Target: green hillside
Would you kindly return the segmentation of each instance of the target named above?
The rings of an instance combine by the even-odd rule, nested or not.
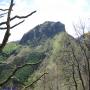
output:
[[[83,87],[81,78],[83,79],[84,87],[85,85],[85,90],[89,90],[87,88],[88,85],[87,80],[87,71],[86,56],[84,55],[87,55],[88,60],[89,58],[89,53],[88,49],[85,45],[85,43],[80,42],[65,32],[65,29],[64,31],[59,30],[59,32],[50,37],[46,35],[44,39],[43,36],[46,32],[42,34],[42,38],[39,38],[39,36],[37,36],[38,40],[37,39],[33,39],[32,42],[28,40],[26,40],[21,39],[20,43],[14,42],[8,43],[4,49],[0,56],[0,63],[1,61],[0,68],[0,85],[5,82],[5,84],[3,84],[0,90],[3,90],[4,88],[13,87],[17,88],[16,90],[84,90]],[[53,30],[59,26],[55,24],[57,23],[52,22],[54,23],[48,22],[50,23],[44,23],[45,25],[41,24],[38,28],[41,27],[37,30],[41,30],[41,28],[44,30],[46,29],[44,28],[48,28],[47,33],[49,29],[50,30],[52,30],[52,26],[53,26]],[[29,36],[26,35],[32,34],[31,31],[26,34],[22,37],[25,39]],[[80,74],[81,72],[81,76],[80,78]],[[10,77],[9,79],[8,81],[8,77]],[[61,25],[60,23],[57,24]],[[45,26],[49,25],[48,26],[48,27]],[[81,48],[83,47],[84,49]],[[84,52],[85,50],[85,54]],[[79,71],[80,69],[80,73]]]
[[[5,62],[7,58],[17,50],[21,48],[21,45],[17,43],[13,42],[9,42],[11,43],[7,43],[7,44],[3,50],[2,54],[1,52],[0,55],[0,62]]]

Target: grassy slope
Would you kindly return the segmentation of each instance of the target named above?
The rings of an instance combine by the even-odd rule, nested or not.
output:
[[[10,42],[9,44],[8,42],[3,51],[3,53],[6,53],[1,55],[0,56],[0,62],[2,62],[6,60],[6,57],[7,59],[9,55],[10,57],[10,54],[21,47],[21,45],[19,45],[19,44],[14,42]]]
[[[18,44],[14,43],[8,43],[6,47],[4,48],[3,52],[4,52],[9,55],[10,55],[10,57],[6,57],[2,55],[3,58],[0,58],[0,61],[4,63],[5,64],[0,64],[0,77],[3,77],[1,78],[0,79],[0,83],[6,80],[9,75],[11,75],[11,74],[13,71],[17,66],[21,66],[27,63],[33,63],[31,64],[39,62],[41,59],[42,61],[45,56],[43,52],[41,51],[38,52],[37,50],[34,50],[34,48],[30,48],[27,46],[22,46]],[[11,86],[14,79],[14,81],[16,81],[19,85],[21,81],[23,83],[28,80],[26,79],[30,76],[29,75],[33,74],[31,73],[34,72],[35,68],[36,70],[38,65],[35,66],[31,65],[33,66],[26,66],[16,72],[15,76],[12,78],[15,78],[9,81],[11,82],[8,82],[8,85]],[[12,55],[9,54],[13,53],[12,54]]]
[[[37,84],[33,85],[35,86],[34,89],[35,90],[57,90],[57,88],[61,90],[68,90],[71,86],[71,90],[74,90],[75,89],[73,85],[72,87],[73,80],[72,79],[72,75],[71,77],[72,73],[71,70],[72,70],[70,66],[69,68],[69,64],[71,64],[67,62],[72,62],[68,56],[69,54],[62,51],[66,50],[70,50],[70,47],[67,48],[65,45],[66,44],[68,44],[67,36],[68,37],[71,39],[73,47],[75,48],[75,54],[81,53],[79,52],[80,48],[77,47],[78,45],[74,39],[65,33],[60,33],[60,34],[55,36],[54,38],[50,40],[49,47],[50,49],[48,50],[50,50],[48,54],[47,53],[47,58],[45,58],[45,59],[42,63],[39,68],[32,76],[33,77],[28,78],[28,82],[25,84],[30,84],[30,82],[34,80],[44,73],[44,72],[48,72],[49,73],[40,79],[42,80],[39,80]],[[82,88],[79,88],[79,90],[82,90]],[[68,84],[71,85],[69,88]],[[79,87],[81,87],[80,85],[82,84],[79,84]],[[68,85],[63,85],[66,84]],[[77,78],[78,80],[78,77]]]
[[[8,74],[9,76],[15,66],[20,66],[26,63],[35,63],[39,61],[39,60],[43,60],[43,61],[40,65],[35,67],[36,66],[27,66],[21,69],[17,72],[16,71],[15,80],[18,81],[25,83],[27,85],[29,84],[36,79],[45,72],[48,72],[48,76],[47,74],[44,79],[42,76],[42,79],[36,84],[35,85],[35,90],[44,90],[45,87],[46,89],[47,90],[51,90],[49,89],[56,90],[56,88],[60,88],[62,90],[68,90],[69,86],[63,84],[67,84],[71,82],[72,80],[71,73],[68,72],[71,72],[67,69],[69,65],[67,62],[70,62],[70,58],[68,56],[69,54],[61,52],[64,50],[70,50],[70,47],[66,48],[68,47],[66,46],[68,43],[67,37],[70,37],[71,40],[72,38],[72,43],[75,49],[75,54],[80,54],[80,48],[76,46],[78,46],[78,45],[75,40],[68,35],[65,33],[61,33],[52,38],[53,39],[49,38],[46,42],[42,42],[39,46],[36,47],[24,46],[19,50],[20,45],[12,44],[13,43],[7,45],[4,50],[5,52],[10,53],[14,50],[17,49],[16,52],[18,53],[15,55],[13,55],[8,58],[7,61],[9,61],[9,65],[11,64],[12,67],[7,67],[9,68],[8,70],[7,69],[4,68],[2,71],[1,69],[2,74],[0,74],[0,78],[2,76],[4,77],[0,81],[0,82],[3,81],[6,77]],[[74,87],[70,88],[74,90]],[[71,70],[71,67],[68,68]],[[3,71],[6,70],[8,71],[5,71],[5,72]],[[2,62],[4,60],[3,58]],[[11,82],[12,83],[13,79]],[[79,56],[78,58],[80,58]],[[5,73],[6,72],[6,74]]]

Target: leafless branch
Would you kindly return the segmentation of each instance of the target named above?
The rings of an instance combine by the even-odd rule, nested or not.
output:
[[[9,28],[12,29],[17,26],[24,22],[24,20],[16,24]],[[7,29],[7,27],[0,27],[1,30],[3,30]]]
[[[30,16],[36,12],[37,11],[34,11],[25,16],[17,16],[17,15],[11,18],[10,17],[13,5],[14,5],[13,2],[13,0],[11,0],[10,6],[9,9],[4,9],[6,10],[8,10],[7,17],[7,21],[3,22],[0,23],[0,26],[6,24],[6,27],[3,28],[2,26],[0,29],[2,30],[6,29],[6,31],[2,42],[0,46],[0,51],[2,51],[2,50],[5,46],[8,41],[8,40],[10,36],[10,29],[14,28],[15,27],[24,22],[24,20],[16,24],[11,27],[10,25],[10,21],[16,19],[14,18],[22,19],[26,18]],[[0,10],[4,10],[2,9],[0,9]]]
[[[17,15],[11,18],[10,21],[16,19],[14,18],[22,19],[26,18],[34,14],[35,13],[37,12],[35,11],[34,11],[29,14],[25,16],[17,16]],[[6,20],[5,22],[1,22],[0,25],[0,26],[6,24]]]
[[[77,29],[75,25],[73,24],[74,29],[78,37],[82,34],[77,30]]]
[[[2,22],[1,21],[0,26],[6,24],[6,22]]]
[[[25,21],[25,20],[22,21],[16,24],[9,29],[11,29],[19,25]]]
[[[0,9],[0,11],[8,11],[10,9]]]
[[[28,17],[37,12],[35,11],[34,11],[29,14],[25,16],[19,16],[17,15],[11,18],[10,21],[16,18],[23,19]]]

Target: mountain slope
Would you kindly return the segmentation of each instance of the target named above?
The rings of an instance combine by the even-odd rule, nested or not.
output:
[[[35,65],[28,65],[18,70],[8,83],[5,85],[11,87],[16,87],[19,89],[17,90],[22,90],[23,86],[22,83],[26,85],[27,86],[39,77],[44,73],[47,72],[48,74],[43,76],[43,77],[30,87],[26,88],[26,90],[33,90],[31,89],[38,90],[75,90],[74,81],[73,82],[72,71],[72,67],[71,67],[73,60],[73,55],[71,51],[73,46],[75,55],[76,55],[80,63],[80,64],[82,68],[83,62],[82,64],[83,57],[81,53],[80,45],[78,43],[73,37],[66,33],[64,24],[63,24],[59,22],[51,22],[49,21],[37,26],[33,29],[25,34],[20,41],[20,48],[15,48],[13,53],[7,59],[4,64],[0,65],[0,77],[3,77],[1,78],[0,79],[0,83],[7,79],[7,77],[6,76],[11,74],[16,67],[22,66],[29,63],[31,64],[35,63],[40,62],[39,64]],[[82,90],[81,85],[81,83],[77,72],[75,72],[75,75],[78,83],[79,90]],[[75,64],[76,66],[76,61]]]
[[[33,90],[68,90],[69,86],[68,85],[64,85],[64,84],[68,84],[70,85],[72,86],[70,86],[71,90],[76,90],[73,88],[75,87],[70,84],[72,84],[73,82],[71,83],[72,79],[73,81],[71,74],[72,76],[72,72],[68,70],[73,70],[70,68],[72,67],[68,65],[71,64],[67,62],[72,62],[72,59],[70,59],[69,54],[71,54],[63,51],[70,51],[70,48],[72,47],[68,47],[68,43],[69,43],[68,39],[69,37],[72,42],[74,48],[76,52],[75,54],[80,52],[76,50],[80,50],[80,48],[77,48],[77,44],[78,45],[75,39],[66,33],[65,32],[61,33],[57,35],[53,38],[50,41],[48,46],[49,48],[49,52],[48,50],[47,55],[46,57],[40,65],[38,69],[39,70],[35,70],[37,71],[33,73],[31,77],[29,77],[27,82],[25,83],[28,84],[29,84],[36,79],[41,75],[46,72],[49,74],[47,74],[41,78],[38,82],[34,84],[33,88],[35,89]],[[31,87],[26,90],[29,90],[31,88]],[[83,88],[79,89],[79,90],[83,90],[81,89]],[[82,84],[78,85],[81,86],[81,85]]]

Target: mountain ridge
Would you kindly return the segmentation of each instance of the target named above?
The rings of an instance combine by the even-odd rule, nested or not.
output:
[[[25,34],[23,36],[21,40],[20,39],[20,44],[24,44],[33,43],[37,41],[38,42],[42,40],[42,39],[45,40],[54,36],[60,32],[66,32],[65,29],[65,25],[60,22],[59,22],[46,21],[42,24],[38,25]]]

